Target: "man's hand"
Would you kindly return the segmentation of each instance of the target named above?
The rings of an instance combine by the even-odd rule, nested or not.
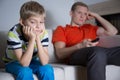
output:
[[[95,43],[91,42],[93,40],[89,39],[87,39],[83,40],[80,44],[79,42],[77,45],[74,45],[78,47],[76,48],[80,48],[91,47],[95,46],[100,42],[93,42]]]
[[[97,17],[95,16],[100,16],[96,13],[92,12],[89,11],[88,14],[88,18],[87,16],[88,20],[95,18]]]

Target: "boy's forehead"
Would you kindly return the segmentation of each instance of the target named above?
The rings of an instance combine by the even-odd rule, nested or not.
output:
[[[41,15],[36,15],[32,16],[28,19],[37,20],[44,20],[45,18],[45,16]]]

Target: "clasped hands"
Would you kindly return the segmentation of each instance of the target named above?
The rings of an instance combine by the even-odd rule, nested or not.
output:
[[[81,48],[90,47],[96,46],[99,42],[90,42],[93,40],[89,39],[85,39],[80,43],[76,44],[77,48]]]

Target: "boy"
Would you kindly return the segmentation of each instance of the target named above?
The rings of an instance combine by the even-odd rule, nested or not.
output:
[[[54,31],[53,38],[52,40],[56,50],[55,49],[57,57],[62,60],[67,59],[68,64],[73,65],[87,66],[87,80],[106,80],[105,75],[105,68],[107,64],[118,65],[120,66],[120,47],[106,48],[101,47],[97,46],[97,45],[99,41],[95,42],[91,41],[93,40],[100,36],[107,36],[116,35],[117,33],[117,29],[110,23],[99,15],[95,13],[89,11],[88,6],[85,4],[81,2],[75,2],[72,7],[70,12],[71,20],[70,24],[68,24],[65,26],[58,26],[56,30]],[[99,21],[102,25],[102,27],[100,27],[93,25],[89,24],[85,24],[86,20],[91,17],[93,17]]]
[[[20,10],[20,23],[17,24],[13,27],[12,27],[8,33],[8,38],[7,43],[8,45],[6,51],[6,57],[5,61],[9,63],[6,64],[6,71],[15,75],[16,76],[16,80],[34,80],[33,75],[33,73],[36,74],[39,80],[54,80],[53,67],[48,64],[49,60],[48,51],[47,46],[48,48],[48,34],[46,30],[45,29],[45,11],[43,7],[43,6],[38,3],[34,1],[30,1],[23,4]]]

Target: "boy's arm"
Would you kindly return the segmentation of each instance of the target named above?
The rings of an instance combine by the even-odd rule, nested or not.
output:
[[[26,51],[23,53],[22,49],[18,49],[14,50],[15,53],[17,58],[23,67],[24,66],[29,66],[30,63],[32,58],[34,48],[35,40],[36,35],[35,34],[31,28],[29,27],[24,26],[23,28],[24,36],[26,36],[27,39],[28,37],[29,42],[28,40],[28,45]]]
[[[30,63],[33,55],[34,46],[35,40],[33,39],[28,42],[27,50],[23,53],[22,49],[18,49],[14,50],[16,56],[22,66],[29,66]]]
[[[115,27],[116,26],[114,26],[109,22],[103,18],[99,15],[95,13],[91,12],[89,12],[89,15],[94,17],[96,19],[101,23],[102,27],[99,27],[97,31],[97,35],[113,35],[117,34],[118,31],[117,30]]]
[[[38,56],[42,65],[48,64],[49,60],[48,52],[48,48],[47,47],[43,47],[40,40],[39,35],[36,39],[36,43],[38,50]]]

